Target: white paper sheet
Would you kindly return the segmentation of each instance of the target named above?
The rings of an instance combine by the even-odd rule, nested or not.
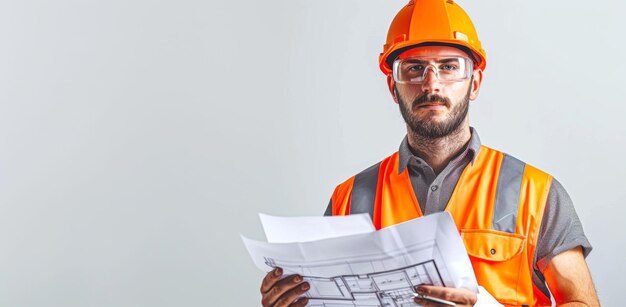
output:
[[[343,216],[327,216],[299,217],[279,217],[263,214],[259,214],[268,243],[281,243],[306,242],[357,234],[373,232],[376,230],[368,214],[359,214]]]
[[[471,264],[461,238],[449,213],[442,212],[388,227],[378,231],[307,242],[283,243],[269,243],[252,240],[241,236],[256,266],[267,272],[278,266],[287,274],[300,274],[311,284],[311,289],[305,294],[309,299],[309,306],[414,306],[412,295],[414,287],[423,283],[442,286],[466,288],[478,293],[478,287]]]

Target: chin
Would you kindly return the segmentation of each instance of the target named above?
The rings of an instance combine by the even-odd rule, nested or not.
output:
[[[422,121],[427,121],[430,123],[438,123],[436,124],[445,123],[447,120],[447,116],[438,114],[429,114],[429,115],[418,117],[417,118]]]

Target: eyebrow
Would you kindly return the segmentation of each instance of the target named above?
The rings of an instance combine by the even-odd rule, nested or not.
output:
[[[445,58],[439,61],[438,62],[442,63],[459,62],[458,58]]]
[[[419,64],[428,63],[428,61],[419,60],[415,59],[410,59],[404,62],[407,63],[415,63]]]
[[[450,63],[452,62],[457,63],[459,62],[458,58],[452,57],[450,58],[444,58],[435,62],[440,63]],[[422,60],[416,59],[408,59],[404,62],[407,63],[411,63],[420,64],[429,63],[429,61]]]

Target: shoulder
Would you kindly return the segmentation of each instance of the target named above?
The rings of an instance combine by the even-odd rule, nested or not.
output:
[[[331,201],[326,213],[330,212],[333,215],[344,215],[349,214],[352,201],[353,191],[358,195],[360,195],[357,203],[361,202],[365,199],[373,199],[371,195],[375,195],[380,170],[382,165],[394,164],[392,160],[396,159],[397,153],[395,153],[390,156],[352,176],[338,185],[335,188],[331,197]]]
[[[523,175],[529,179],[538,180],[542,180],[547,181],[551,183],[553,180],[553,176],[547,172],[534,166],[534,165],[526,162],[506,152],[483,145],[482,146],[479,155],[483,156],[492,157],[501,162],[500,163],[500,168],[508,170],[511,169],[515,170],[519,172],[523,172]]]
[[[394,152],[394,153],[386,157],[380,161],[364,169],[352,176],[342,182],[336,187],[335,192],[338,190],[345,190],[350,187],[356,182],[376,180],[379,172],[381,168],[381,165],[385,166],[392,165],[397,165],[398,152]]]

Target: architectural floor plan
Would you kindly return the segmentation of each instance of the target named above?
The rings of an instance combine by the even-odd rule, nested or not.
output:
[[[385,307],[418,306],[413,301],[414,286],[425,284],[452,287],[461,287],[477,292],[478,287],[469,258],[457,229],[450,215],[445,212],[419,218],[375,231],[308,241],[271,243],[242,238],[255,264],[267,273],[275,267],[281,267],[285,275],[300,274],[308,281],[311,287],[304,296],[310,298],[307,306],[326,307]],[[318,226],[311,222],[304,231],[309,231],[328,226],[328,221],[322,220]],[[288,229],[283,227],[282,231],[295,232],[299,223],[291,223],[295,227]],[[275,220],[271,223],[281,224],[280,220]],[[268,236],[270,241],[276,238]]]
[[[274,259],[267,258],[268,265],[273,266],[287,267],[291,272],[301,270],[304,278],[312,286],[306,295],[309,299],[308,306],[328,307],[335,306],[374,307],[372,306],[391,307],[414,306],[413,298],[414,288],[420,284],[443,285],[442,279],[435,262],[432,260],[396,269],[384,270],[384,261],[373,261],[357,265],[364,266],[369,266],[372,273],[364,274],[353,274],[336,276],[325,278],[305,275],[306,267],[295,268],[282,263],[277,263]],[[344,263],[349,271],[354,263]]]

